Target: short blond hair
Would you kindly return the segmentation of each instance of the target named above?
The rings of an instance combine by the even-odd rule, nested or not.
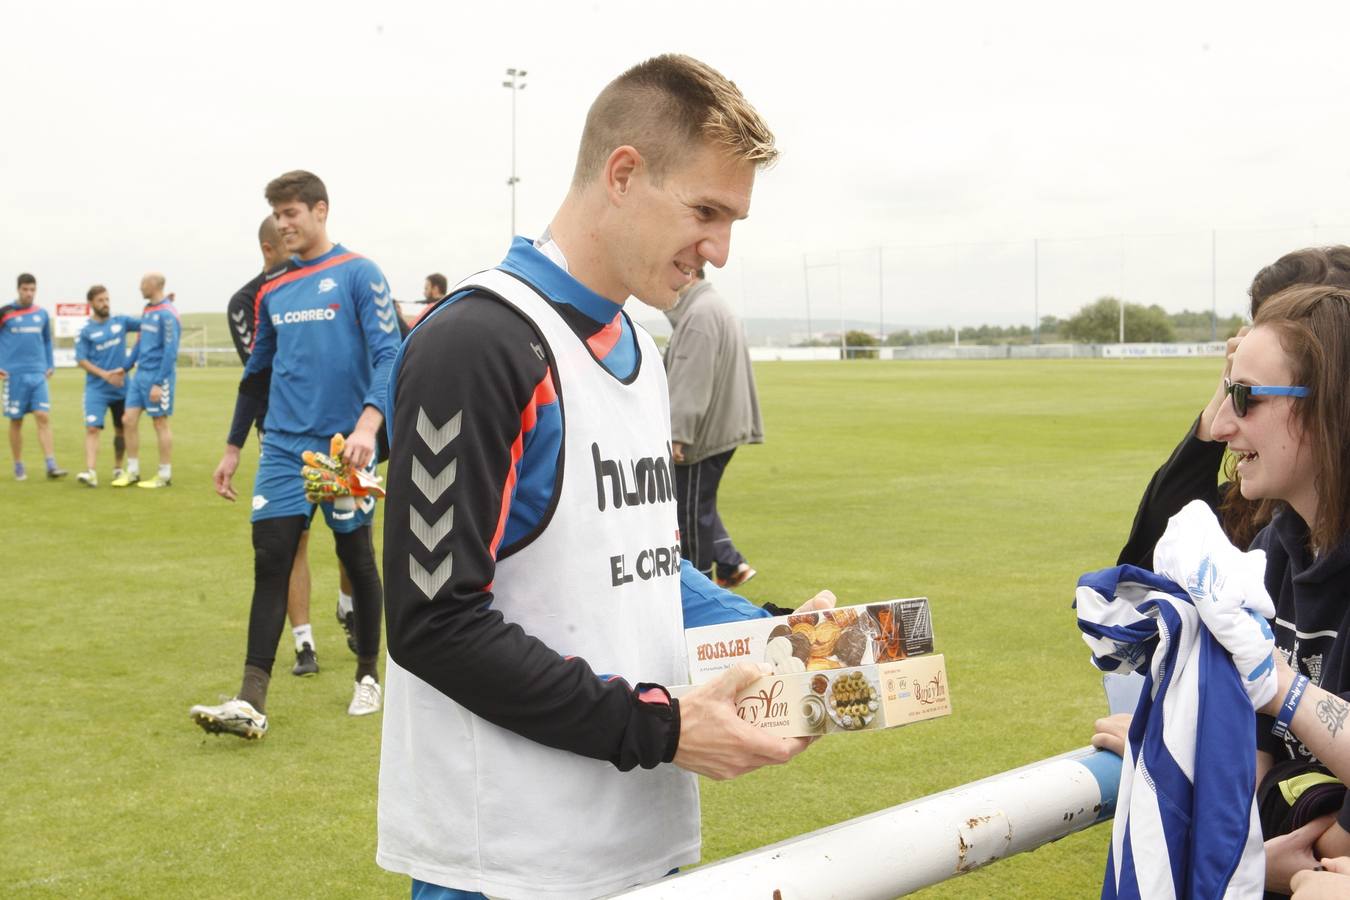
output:
[[[583,186],[596,177],[614,149],[628,144],[638,150],[658,182],[689,146],[700,142],[726,150],[732,157],[764,167],[773,164],[778,154],[773,133],[734,83],[706,64],[683,54],[665,54],[645,61],[623,73],[603,89],[588,111],[572,185]]]

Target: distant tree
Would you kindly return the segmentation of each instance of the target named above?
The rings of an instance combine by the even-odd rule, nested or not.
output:
[[[868,348],[875,347],[878,339],[870,333],[860,330],[847,330],[844,335],[845,345],[850,348]],[[878,352],[873,349],[854,350],[848,351],[848,358],[876,358]]]
[[[1113,343],[1119,339],[1120,300],[1107,296],[1083,307],[1074,315],[1067,319],[1060,330],[1063,337],[1073,341],[1088,343]],[[1125,341],[1130,342],[1169,342],[1175,340],[1175,330],[1165,310],[1156,304],[1146,307],[1140,304],[1126,303],[1124,307]]]
[[[1169,319],[1178,330],[1207,329],[1212,326],[1212,312],[1194,312],[1187,310],[1182,310],[1181,312],[1169,314]]]
[[[860,330],[848,330],[845,334],[845,344],[848,346],[874,346],[878,343],[875,336],[868,332]]]
[[[991,345],[1013,343],[1029,343],[1033,330],[1029,325],[1009,326],[1001,326],[984,324],[977,326],[963,326],[960,331],[961,342]],[[955,340],[955,331],[950,328],[915,331],[904,329],[890,332],[884,342],[888,346],[910,346],[932,344],[952,344]]]
[[[913,333],[907,329],[892,332],[887,335],[885,342],[886,346],[912,346],[915,342],[915,337]]]
[[[1234,314],[1216,320],[1212,311],[1193,312],[1188,310],[1184,310],[1178,313],[1169,314],[1169,318],[1176,330],[1180,340],[1208,341],[1212,339],[1223,340],[1234,335],[1247,321],[1243,316]]]
[[[1236,335],[1239,330],[1248,323],[1244,317],[1239,315],[1232,315],[1224,319],[1219,319],[1217,333],[1219,340],[1226,340]]]

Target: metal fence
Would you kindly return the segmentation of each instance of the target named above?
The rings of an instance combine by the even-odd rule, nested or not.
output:
[[[876,359],[883,360],[980,360],[1005,359],[1141,358],[1222,357],[1225,351],[1224,342],[1196,343],[1058,344],[943,345],[816,347],[752,347],[749,352],[754,362],[781,361],[827,361]]]
[[[1038,847],[1114,817],[1122,758],[1088,747],[723,860],[617,895],[632,900],[677,900],[719,898],[778,900],[845,898],[852,900],[889,900]]]
[[[1171,232],[908,243],[883,239],[870,246],[732,258],[725,269],[710,275],[741,317],[793,319],[792,329],[775,340],[792,345],[812,338],[837,340],[847,330],[860,329],[885,336],[897,330],[979,325],[1026,325],[1035,330],[1045,315],[1066,318],[1101,296],[1122,297],[1129,303],[1161,306],[1169,312],[1212,312],[1220,319],[1248,309],[1247,288],[1256,272],[1287,252],[1309,246],[1350,243],[1350,224],[1309,223],[1305,226],[1262,228],[1233,227]]]

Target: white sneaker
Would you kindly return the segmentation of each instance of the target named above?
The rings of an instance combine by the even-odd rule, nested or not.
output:
[[[217,706],[203,705],[196,705],[191,708],[190,715],[193,721],[210,734],[230,733],[251,740],[261,739],[267,732],[268,724],[266,715],[259,712],[249,703],[237,698],[232,698]]]
[[[89,487],[97,487],[98,483],[96,472],[93,470],[88,470],[77,473],[77,481]]]
[[[382,690],[380,684],[372,677],[367,675],[355,684],[354,695],[348,709],[348,714],[354,716],[361,716],[379,712],[382,705]]]

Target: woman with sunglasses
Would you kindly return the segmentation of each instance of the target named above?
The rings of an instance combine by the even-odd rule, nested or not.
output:
[[[1224,445],[1212,435],[1212,423],[1227,394],[1222,379],[1211,399],[1170,457],[1154,474],[1143,495],[1128,539],[1116,562],[1151,569],[1153,549],[1165,530],[1168,519],[1191,501],[1199,498],[1216,510],[1224,529],[1236,546],[1247,546],[1261,528],[1270,521],[1272,503],[1246,501],[1236,489],[1230,459],[1223,485],[1216,476],[1224,467]],[[1294,285],[1326,285],[1350,288],[1350,246],[1303,249],[1286,254],[1257,273],[1250,286],[1251,314],[1254,318],[1265,300]],[[1228,340],[1223,379],[1228,377],[1234,351],[1249,329],[1245,327]]]
[[[1277,761],[1317,758],[1343,781],[1350,783],[1350,686],[1350,289],[1300,286],[1283,291],[1262,305],[1251,329],[1233,352],[1224,398],[1213,418],[1212,433],[1236,459],[1236,484],[1246,501],[1270,501],[1275,514],[1251,544],[1267,553],[1265,583],[1277,610],[1273,623],[1279,686],[1272,701],[1257,711],[1257,783]],[[1316,866],[1318,858],[1350,854],[1350,804],[1349,800],[1338,814],[1266,842],[1267,889],[1288,893],[1293,873]],[[1093,743],[1122,753],[1121,716],[1099,724]]]

